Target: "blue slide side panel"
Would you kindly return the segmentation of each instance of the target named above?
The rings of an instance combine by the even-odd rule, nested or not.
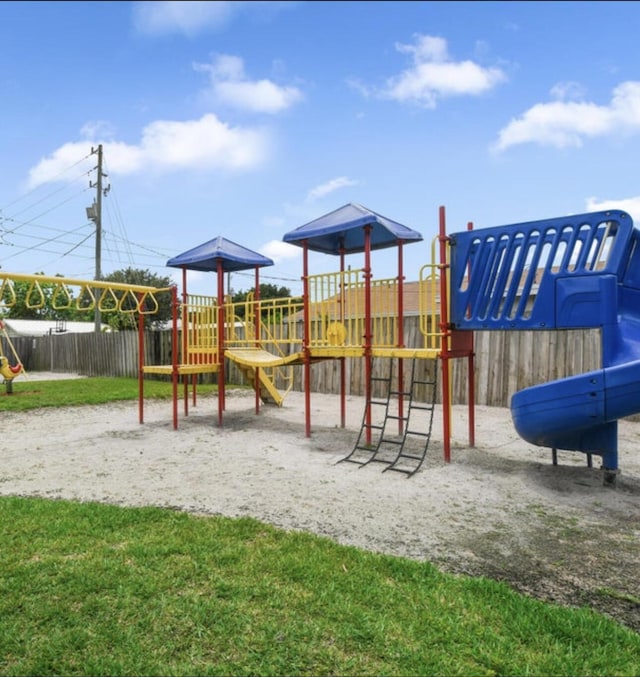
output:
[[[527,388],[513,395],[511,402],[511,413],[515,428],[523,439],[538,446],[587,452],[602,455],[605,467],[617,470],[617,420],[640,412],[640,360],[631,362],[580,375]]]
[[[640,410],[640,360],[614,366],[605,369],[606,405],[606,420],[614,420],[637,414]]]
[[[619,210],[611,210],[461,232],[450,235],[450,289],[451,321],[454,327],[464,330],[509,330],[554,329],[558,327],[597,326],[610,320],[613,312],[599,305],[597,294],[610,294],[612,283],[619,284],[625,275],[631,241],[634,236],[633,221],[627,213]],[[564,309],[556,310],[557,281],[581,277],[579,284],[562,283],[561,292]],[[599,290],[597,282],[580,289],[588,277],[611,277]]]
[[[602,274],[597,276],[561,277],[556,280],[555,300],[556,316],[556,328],[571,328],[596,327],[615,324],[617,320],[618,305],[617,300],[617,286],[618,278],[613,275]]]
[[[519,435],[528,442],[537,446],[601,455],[603,468],[618,470],[618,440],[617,420],[606,420],[606,399],[608,394],[604,386],[605,378],[603,370],[563,380],[544,384],[520,391],[512,397],[511,410],[514,425]]]
[[[531,387],[515,393],[511,400],[511,412],[515,428],[521,437],[532,444],[549,447],[558,447],[557,440],[566,438],[568,433],[579,433],[599,425],[605,422],[605,378],[604,369]],[[581,450],[578,446],[573,448],[577,450]]]

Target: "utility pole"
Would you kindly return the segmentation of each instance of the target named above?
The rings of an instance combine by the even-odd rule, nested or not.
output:
[[[87,217],[94,222],[96,227],[95,244],[95,269],[94,280],[100,280],[102,276],[101,267],[102,214],[102,197],[106,195],[110,189],[110,185],[103,189],[102,178],[108,176],[103,171],[103,149],[102,144],[99,144],[97,149],[91,148],[91,154],[97,154],[97,178],[95,183],[90,181],[90,188],[96,187],[96,197],[91,207],[86,209]],[[94,291],[96,298],[96,303],[94,311],[94,332],[100,332],[101,328],[101,313],[98,302],[100,293],[98,289]]]

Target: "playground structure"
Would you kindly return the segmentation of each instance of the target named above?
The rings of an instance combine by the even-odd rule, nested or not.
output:
[[[365,365],[365,408],[361,437],[355,447],[364,453],[344,459],[363,464],[376,460],[385,462],[389,469],[413,475],[423,462],[431,434],[431,418],[427,429],[413,426],[426,406],[415,397],[418,386],[429,390],[429,412],[433,413],[437,384],[435,360],[442,359],[444,380],[448,384],[448,360],[461,355],[468,356],[472,375],[472,333],[466,331],[464,340],[448,342],[457,333],[447,330],[446,303],[446,275],[442,275],[444,264],[432,263],[422,267],[418,284],[422,346],[407,347],[404,335],[404,294],[403,245],[423,241],[420,233],[357,204],[348,204],[285,235],[284,241],[303,248],[303,298],[273,299],[250,298],[234,305],[224,293],[225,273],[253,268],[255,276],[254,290],[259,291],[259,269],[274,263],[269,259],[220,237],[214,239],[169,260],[166,265],[182,269],[182,299],[174,298],[173,330],[174,344],[178,345],[180,325],[182,339],[180,356],[174,351],[172,365],[140,365],[140,373],[171,375],[174,385],[173,410],[174,427],[178,428],[178,379],[184,377],[184,414],[188,414],[188,376],[192,377],[194,403],[197,373],[217,372],[218,393],[218,424],[222,425],[225,406],[225,358],[237,364],[255,389],[257,414],[261,401],[273,401],[280,406],[293,379],[287,372],[296,364],[304,369],[305,435],[311,435],[311,364],[323,360],[340,360],[341,427],[345,425],[346,395],[345,358],[363,358]],[[398,275],[387,279],[372,279],[371,252],[390,247],[397,248]],[[187,270],[216,272],[218,297],[194,296],[187,292]],[[403,360],[433,360],[433,377],[405,384]],[[339,258],[338,272],[310,275],[308,260],[310,250]],[[397,360],[396,388],[390,372],[380,385],[383,394],[374,393],[373,359]],[[448,386],[442,391],[445,403],[445,461],[450,461],[450,407]],[[432,244],[432,262],[436,257],[436,248],[445,260],[444,209],[441,209],[441,234],[439,246]],[[346,255],[363,254],[363,267],[345,267]],[[383,408],[383,421],[375,420],[372,413],[376,404]],[[282,393],[276,386],[276,379],[289,384]],[[473,445],[473,417],[470,413],[470,438]],[[143,421],[143,401],[141,397],[139,420]],[[471,389],[469,409],[473,412],[473,393]]]
[[[177,290],[15,275],[0,272],[0,301],[10,306],[12,279],[30,279],[29,303],[38,304],[43,296],[38,286],[45,280],[57,285],[53,299],[72,301],[67,287],[77,283],[83,297],[104,311],[125,309],[139,315],[139,420],[144,422],[144,374],[169,375],[173,385],[173,426],[178,427],[178,389],[181,381],[184,389],[184,412],[188,414],[189,384],[195,404],[197,374],[216,373],[218,390],[218,424],[222,426],[225,407],[225,360],[236,363],[254,387],[256,414],[264,401],[281,405],[292,383],[291,370],[298,364],[304,371],[305,435],[311,435],[312,364],[322,360],[339,360],[341,373],[341,426],[345,425],[345,358],[362,358],[365,365],[365,407],[360,434],[352,452],[341,460],[365,465],[376,460],[409,476],[419,469],[429,446],[440,364],[444,460],[450,462],[451,414],[449,360],[464,357],[467,367],[470,447],[475,445],[473,332],[497,330],[522,331],[601,328],[602,369],[530,387],[512,395],[511,410],[515,428],[527,442],[553,450],[566,450],[601,456],[605,483],[614,484],[618,469],[617,419],[640,412],[639,232],[626,212],[614,210],[480,229],[473,228],[447,235],[444,208],[439,211],[439,233],[431,246],[431,262],[420,269],[418,286],[421,345],[408,346],[404,334],[404,289],[403,246],[423,241],[419,233],[356,204],[349,204],[284,235],[284,240],[303,249],[302,298],[259,299],[259,270],[273,261],[220,237],[168,260],[167,265],[183,270],[182,295]],[[143,315],[156,312],[158,293],[171,293],[173,301],[171,364],[145,364]],[[252,269],[255,274],[255,295],[235,305],[224,292],[225,272]],[[371,252],[391,247],[397,248],[397,276],[382,280],[373,279]],[[187,270],[215,272],[218,296],[191,295],[187,290]],[[308,260],[310,250],[339,257],[338,272],[310,275]],[[433,368],[430,378],[416,378],[415,363],[429,361]],[[388,361],[388,374],[379,379],[372,369],[373,359]],[[362,268],[345,267],[346,255],[363,254]],[[403,360],[413,360],[410,379],[405,379]],[[374,420],[373,410],[382,410],[382,417]]]

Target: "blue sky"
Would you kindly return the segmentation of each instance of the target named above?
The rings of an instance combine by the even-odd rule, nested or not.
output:
[[[96,147],[103,144],[107,192],[103,200],[102,273],[132,267],[174,277],[178,271],[165,267],[166,260],[219,235],[271,257],[276,265],[261,270],[261,280],[301,293],[301,249],[282,243],[284,234],[349,202],[357,202],[422,233],[425,241],[404,247],[406,280],[417,279],[421,265],[430,262],[440,204],[446,207],[448,231],[529,221],[614,207],[626,210],[640,224],[640,51],[637,47],[640,3],[631,2],[395,2],[0,2],[0,266],[3,271],[92,279],[95,269],[95,227],[85,214],[95,197]],[[396,249],[373,252],[372,267],[375,278],[396,275]],[[189,275],[189,292],[215,294],[214,274]],[[336,271],[340,263],[336,257],[313,255],[310,273]],[[250,289],[254,276],[237,273],[230,278],[233,291]],[[359,268],[362,258],[354,254],[346,263]]]

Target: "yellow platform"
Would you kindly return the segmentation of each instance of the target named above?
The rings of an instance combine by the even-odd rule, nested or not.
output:
[[[303,354],[299,352],[284,356],[279,356],[269,352],[260,348],[235,348],[225,350],[225,356],[235,362],[250,367],[265,368],[296,364],[301,364],[303,361]]]
[[[179,375],[210,373],[216,373],[219,369],[219,364],[178,364],[176,370]],[[173,365],[143,365],[143,373],[169,375],[173,373]]]

